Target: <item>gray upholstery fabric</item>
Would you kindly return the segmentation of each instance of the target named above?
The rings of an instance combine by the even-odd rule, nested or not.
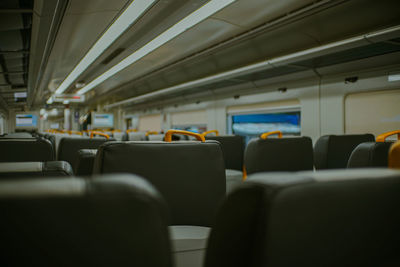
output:
[[[76,178],[64,179],[35,179],[12,181],[0,181],[0,209],[4,215],[0,221],[0,234],[1,242],[0,266],[128,266],[171,267],[170,245],[165,204],[159,193],[146,181],[133,175],[113,175],[85,180]]]
[[[69,162],[73,168],[75,174],[77,170],[76,165],[79,157],[78,153],[80,149],[97,149],[101,145],[106,142],[115,140],[114,139],[96,138],[88,139],[90,138],[77,138],[65,137],[61,139],[58,150],[58,160],[61,160]]]
[[[400,172],[383,169],[328,171],[292,173],[262,173],[253,175],[226,199],[219,212],[216,223],[213,227],[209,240],[205,266],[210,267],[245,267],[309,266],[400,266],[400,233],[398,229],[400,218],[398,207],[400,200]]]
[[[40,161],[42,162],[55,160],[54,155],[54,151],[52,145],[49,140],[41,138],[24,138],[6,139],[0,138],[0,162],[17,162],[36,161]]]
[[[225,165],[225,169],[231,169],[241,171],[243,170],[243,162],[244,148],[245,146],[243,137],[238,135],[229,135],[225,136],[206,136],[206,140],[215,140],[220,142],[224,157]]]
[[[3,180],[5,177],[9,178],[24,177],[43,177],[47,176],[58,177],[72,176],[73,172],[72,168],[68,162],[62,161],[50,161],[46,162],[14,162],[0,163],[0,176]]]
[[[357,146],[353,151],[350,156],[347,167],[350,168],[354,168],[377,167],[388,167],[388,158],[389,150],[393,142],[365,142],[367,143],[362,143]]]
[[[172,218],[171,225],[188,225],[209,226],[213,220],[218,205],[225,195],[225,171],[222,153],[219,143],[215,141],[197,142],[193,141],[179,142],[156,142],[144,141],[142,142],[109,142],[99,147],[94,168],[94,173],[111,173],[122,172],[133,173],[144,177],[158,189],[165,198],[170,209]]]
[[[313,170],[313,153],[312,142],[309,137],[294,137],[292,138],[271,138],[265,139],[257,138],[250,141],[246,147],[244,161],[246,168],[247,174],[262,172],[291,171]]]
[[[372,134],[361,134],[359,135],[329,135],[321,136],[317,141],[314,148],[314,164],[316,169],[331,169],[346,168],[349,159],[352,152],[360,143],[367,142],[373,142],[376,140]]]
[[[75,174],[78,176],[88,176],[92,175],[94,163],[97,151],[97,149],[80,149],[78,152],[78,157],[76,165],[76,170]]]

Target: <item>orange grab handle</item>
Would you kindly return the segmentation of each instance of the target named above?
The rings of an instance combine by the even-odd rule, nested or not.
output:
[[[400,130],[394,130],[396,131],[392,131],[381,134],[377,136],[376,141],[377,142],[383,142],[385,141],[387,137],[397,134],[398,138],[399,141],[400,139]]]
[[[165,134],[165,141],[167,142],[171,142],[172,140],[172,135],[175,134],[179,134],[191,136],[195,137],[198,141],[206,142],[205,141],[205,137],[201,134],[196,133],[187,131],[179,130],[168,130]]]
[[[133,132],[137,132],[137,129],[130,129],[126,130],[126,133]]]
[[[244,182],[247,178],[247,171],[245,166],[244,164],[242,169],[243,171],[243,175],[242,179]]]
[[[264,133],[259,137],[262,139],[267,139],[268,137],[269,136],[274,134],[278,134],[278,137],[281,138],[282,138],[282,132],[280,131],[274,131],[270,132]]]
[[[90,134],[90,138],[92,138],[96,135],[98,135],[106,137],[106,139],[109,139],[110,137],[109,135],[102,132],[94,131],[93,130]]]
[[[211,133],[215,133],[216,137],[217,136],[219,135],[219,131],[217,130],[208,130],[210,131],[206,131],[201,134],[204,136],[205,136]]]
[[[388,167],[391,168],[396,169],[400,169],[400,141],[398,141],[392,145],[389,151],[388,162]]]
[[[121,132],[121,130],[117,129],[110,131],[113,133],[117,132]]]
[[[72,134],[82,135],[82,132],[78,131],[69,131],[67,132],[71,135]]]
[[[154,135],[159,133],[156,131],[150,131],[145,133],[147,134],[144,136]]]

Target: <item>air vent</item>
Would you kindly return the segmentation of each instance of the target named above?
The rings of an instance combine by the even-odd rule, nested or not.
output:
[[[107,65],[110,62],[125,50],[125,48],[118,48],[110,54],[106,59],[101,62],[101,64]]]

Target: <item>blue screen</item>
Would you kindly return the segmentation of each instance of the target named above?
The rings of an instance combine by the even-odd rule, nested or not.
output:
[[[32,114],[17,114],[16,117],[16,127],[37,127],[37,116]]]

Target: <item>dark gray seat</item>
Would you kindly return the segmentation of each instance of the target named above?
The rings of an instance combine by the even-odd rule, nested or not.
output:
[[[356,168],[377,167],[388,167],[388,157],[390,148],[393,144],[393,142],[366,142],[358,145],[353,151],[350,156],[348,163],[347,168]]]
[[[400,266],[400,231],[398,230],[400,221],[399,205],[400,201],[400,172],[386,169],[370,169],[366,170],[334,170],[314,172],[286,173],[262,173],[251,176],[243,185],[228,196],[221,208],[215,224],[210,235],[205,267],[239,267],[312,266]]]
[[[97,149],[80,149],[78,152],[78,157],[76,165],[76,170],[75,174],[78,176],[88,176],[92,175],[94,163],[97,151]]]
[[[23,162],[30,161],[28,162],[37,161],[42,162],[51,161],[55,160],[54,155],[54,151],[52,145],[48,140],[41,138],[0,138],[0,162]]]
[[[243,137],[238,135],[228,135],[226,136],[206,136],[205,138],[208,140],[214,140],[218,141],[221,145],[222,150],[224,158],[225,166],[226,169],[231,169],[241,171],[243,170],[243,162],[244,148],[245,146]]]
[[[50,161],[46,162],[6,162],[0,163],[0,177],[43,177],[47,176],[56,177],[73,176],[73,171],[71,166],[68,162],[62,161]]]
[[[293,137],[291,138],[271,138],[265,139],[257,138],[250,141],[245,150],[244,163],[246,168],[247,174],[262,172],[291,171],[313,170],[313,153],[312,142],[309,137]]]
[[[78,153],[80,149],[97,149],[98,147],[106,142],[114,140],[115,139],[95,138],[73,138],[65,137],[61,139],[58,149],[58,155],[57,159],[60,160],[70,162],[75,174],[77,170],[77,165],[76,167],[78,157]]]
[[[171,211],[171,225],[187,225],[210,226],[215,214],[219,202],[225,197],[225,171],[222,153],[219,143],[215,141],[207,141],[203,143],[194,141],[178,142],[146,142],[134,141],[132,142],[108,142],[99,147],[94,168],[94,173],[115,173],[120,172],[137,174],[144,177],[154,185],[166,199]]]
[[[95,162],[94,173],[108,173],[123,172],[134,173],[144,177],[156,187],[165,198],[171,214],[171,223],[170,227],[172,248],[176,267],[202,267],[206,247],[206,241],[219,204],[225,198],[225,171],[223,157],[219,142],[209,140],[203,143],[194,141],[175,142],[149,141],[119,142],[109,142],[99,147]]]
[[[360,134],[358,135],[329,135],[321,136],[317,141],[314,147],[314,165],[317,170],[322,169],[331,169],[346,168],[348,161],[353,150],[360,144],[366,142],[373,142],[376,140],[372,134]]]
[[[87,180],[77,178],[61,179],[44,178],[13,181],[0,181],[0,209],[4,215],[0,221],[0,235],[1,241],[0,266],[129,266],[172,267],[171,261],[166,206],[159,193],[146,181],[136,176],[130,175],[114,175],[94,178]]]

